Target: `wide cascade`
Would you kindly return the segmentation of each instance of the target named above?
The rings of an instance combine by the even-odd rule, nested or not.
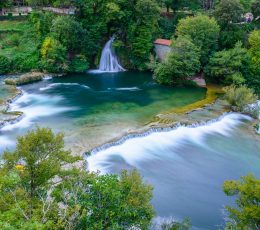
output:
[[[110,72],[116,72],[125,71],[125,69],[120,65],[115,53],[113,49],[112,44],[115,38],[114,39],[114,35],[105,45],[102,51],[102,53],[99,66],[99,71]]]

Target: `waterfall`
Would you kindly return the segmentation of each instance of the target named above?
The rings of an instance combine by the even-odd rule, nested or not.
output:
[[[102,51],[99,67],[99,71],[106,72],[116,72],[125,71],[125,69],[120,65],[113,49],[112,44],[114,40],[114,35],[105,45]]]

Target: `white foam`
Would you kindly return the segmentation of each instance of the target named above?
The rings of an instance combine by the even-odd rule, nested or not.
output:
[[[130,165],[138,168],[139,163],[143,161],[148,160],[159,159],[163,153],[164,154],[168,153],[167,148],[176,148],[181,145],[185,141],[189,141],[201,145],[208,146],[204,139],[207,134],[217,134],[225,136],[229,136],[234,128],[243,122],[244,119],[248,120],[252,119],[248,116],[236,113],[232,113],[222,117],[220,120],[207,123],[207,124],[198,126],[190,127],[181,126],[173,130],[166,132],[154,132],[149,135],[141,137],[129,139],[119,145],[114,146],[100,151],[94,154],[87,158],[88,166],[89,171],[99,171],[102,173],[106,173],[108,168],[110,165],[109,160],[113,156],[119,156],[124,159],[125,162]],[[179,157],[172,152],[174,151],[170,151],[171,157]]]
[[[49,75],[45,75],[43,78],[43,80],[51,80],[53,77]]]
[[[63,98],[59,96],[50,96],[34,94],[29,94],[24,92],[22,96],[15,101],[10,105],[10,111],[19,111],[23,112],[23,116],[22,117],[19,121],[14,123],[10,123],[1,128],[1,131],[7,131],[12,130],[18,128],[25,128],[31,126],[36,118],[43,117],[52,116],[52,115],[68,111],[76,110],[78,108],[74,107],[61,107],[57,105],[59,102],[63,100]]]
[[[43,87],[38,90],[43,91],[44,91],[49,89],[61,86],[78,86],[88,89],[90,89],[90,87],[86,85],[84,85],[77,83],[54,83],[50,84],[45,87]]]
[[[120,88],[108,88],[108,90],[112,90],[123,91],[137,91],[142,90],[140,88],[136,87],[122,87]]]

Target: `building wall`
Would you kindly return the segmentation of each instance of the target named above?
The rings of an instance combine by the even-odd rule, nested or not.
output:
[[[169,52],[171,51],[171,47],[169,46],[157,44],[155,44],[155,49],[156,57],[157,57],[159,61],[163,61],[166,57]]]

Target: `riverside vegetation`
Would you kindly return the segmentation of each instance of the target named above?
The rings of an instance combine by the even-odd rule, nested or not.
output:
[[[1,229],[147,229],[152,226],[152,219],[155,213],[150,201],[152,197],[152,186],[144,182],[136,170],[130,172],[122,171],[120,175],[102,175],[85,171],[85,168],[76,167],[75,163],[83,159],[72,156],[70,151],[64,149],[63,134],[55,134],[48,128],[37,128],[18,138],[16,150],[5,152],[2,157],[0,171],[0,223]],[[229,196],[237,196],[237,207],[226,207],[230,218],[227,224],[227,229],[258,229],[260,225],[260,211],[259,207],[260,195],[260,181],[252,175],[244,176],[241,181],[226,181],[223,186],[223,191]],[[175,222],[162,224],[162,229],[189,229],[189,221],[185,219],[182,223]]]

